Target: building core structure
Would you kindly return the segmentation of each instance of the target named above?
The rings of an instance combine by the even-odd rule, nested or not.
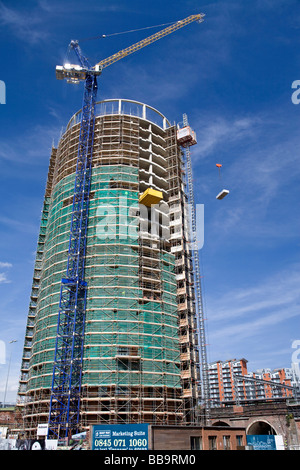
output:
[[[149,423],[155,425],[186,425],[199,423],[200,378],[192,255],[190,244],[189,216],[183,153],[177,138],[177,126],[171,124],[160,112],[145,104],[134,101],[115,99],[96,103],[85,269],[87,292],[80,408],[80,426],[82,430],[93,424]],[[23,431],[28,437],[35,436],[38,424],[48,423],[61,282],[66,270],[81,115],[80,110],[71,119],[56,148],[52,148],[38,240],[21,369],[18,404],[23,416]]]

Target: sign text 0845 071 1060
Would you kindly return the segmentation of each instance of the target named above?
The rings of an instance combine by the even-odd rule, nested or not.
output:
[[[93,426],[92,450],[148,450],[148,424],[130,424],[128,425],[97,425]]]

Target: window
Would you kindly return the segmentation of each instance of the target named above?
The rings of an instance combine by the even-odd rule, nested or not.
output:
[[[223,438],[223,446],[224,450],[230,450],[230,436],[228,435],[224,435]]]
[[[140,361],[137,360],[133,361],[127,358],[121,359],[122,358],[118,358],[117,361],[117,369],[120,370],[131,370],[136,371],[140,370]]]
[[[237,446],[242,446],[243,444],[243,436],[241,435],[236,435],[236,442]]]
[[[119,386],[121,387],[116,387],[115,394],[118,395],[129,395],[129,388],[127,387],[123,387]]]
[[[209,450],[217,450],[217,437],[215,436],[208,436],[209,448]]]
[[[199,436],[191,436],[190,438],[191,450],[202,450],[202,438]]]
[[[121,356],[128,355],[129,355],[129,348],[127,347],[118,347],[118,349],[117,354]]]

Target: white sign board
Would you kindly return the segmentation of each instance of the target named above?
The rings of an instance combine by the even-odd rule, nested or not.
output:
[[[45,442],[45,446],[46,450],[57,450],[57,446],[58,440],[52,439],[50,440],[46,439]]]
[[[275,440],[276,450],[285,450],[283,439],[283,436],[281,435],[275,435]]]
[[[7,432],[8,428],[6,427],[4,427],[0,426],[0,440],[1,438],[4,439],[7,437]]]
[[[48,424],[39,424],[37,430],[37,436],[47,436],[48,432]]]

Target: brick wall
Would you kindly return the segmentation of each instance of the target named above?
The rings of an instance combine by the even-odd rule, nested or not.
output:
[[[151,426],[151,436],[150,440],[152,450],[196,450],[195,446],[200,445],[201,450],[223,450],[227,448],[229,450],[237,450],[237,446],[246,446],[246,437],[245,428],[241,427],[229,427],[225,426],[205,427],[179,427]]]

